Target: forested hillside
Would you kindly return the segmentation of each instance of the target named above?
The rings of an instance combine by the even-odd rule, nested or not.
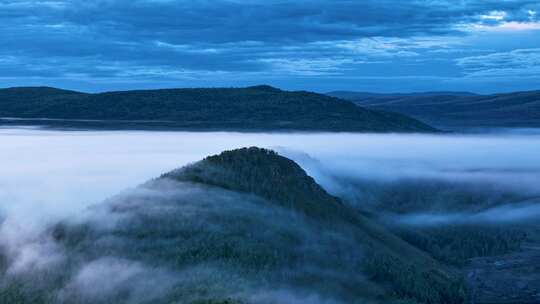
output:
[[[0,117],[17,118],[9,120],[3,119],[0,123],[7,124],[43,124],[64,127],[138,129],[136,128],[239,130],[288,130],[378,132],[420,132],[435,131],[431,127],[417,120],[398,114],[361,108],[348,101],[305,91],[289,92],[266,86],[243,88],[219,88],[173,89],[114,92],[90,94],[47,88],[14,88],[0,90]]]
[[[359,214],[325,191],[294,162],[267,150],[256,148],[244,148],[212,156],[192,165],[172,171],[139,187],[116,196],[93,208],[81,219],[68,219],[51,227],[39,243],[56,260],[40,267],[10,272],[14,267],[9,259],[1,259],[0,297],[4,303],[194,303],[310,303],[463,303],[465,296],[462,281],[458,274]]]

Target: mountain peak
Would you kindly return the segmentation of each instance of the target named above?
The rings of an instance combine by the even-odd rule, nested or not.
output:
[[[333,217],[339,214],[342,206],[340,200],[330,195],[321,187],[295,162],[278,154],[274,151],[255,147],[251,147],[222,152],[218,155],[210,156],[199,162],[165,174],[161,177],[175,180],[199,183],[235,191],[254,194],[282,206],[303,212],[308,215],[325,218]]]
[[[237,290],[264,290],[269,287],[279,286],[310,292],[323,288],[328,297],[343,299],[343,303],[351,303],[360,298],[379,299],[383,302],[394,302],[394,297],[418,300],[422,303],[463,303],[460,281],[428,256],[356,212],[327,193],[293,161],[270,150],[252,147],[223,152],[183,168],[172,171],[140,187],[141,191],[133,191],[111,199],[108,203],[113,213],[127,215],[109,229],[103,229],[88,222],[59,223],[54,229],[52,237],[68,252],[66,265],[94,265],[95,261],[137,261],[137,269],[142,265],[152,266],[152,270],[167,269],[166,276],[161,272],[142,272],[141,280],[155,274],[171,283],[171,292],[152,300],[152,303],[254,303]],[[69,283],[73,271],[69,268],[60,279]],[[255,198],[248,194],[253,194],[264,200]],[[125,289],[117,288],[123,295]],[[111,239],[115,242],[102,242]],[[183,182],[178,184],[169,180]]]

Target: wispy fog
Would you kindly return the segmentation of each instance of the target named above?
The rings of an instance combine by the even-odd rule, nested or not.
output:
[[[493,224],[516,223],[522,224],[537,220],[540,216],[540,201],[535,201],[537,202],[509,204],[494,207],[474,213],[471,212],[467,213],[463,212],[449,213],[417,213],[388,217],[387,220],[400,225],[423,226],[439,226],[449,224]]]
[[[303,167],[331,192],[339,192],[332,177],[379,181],[394,181],[402,179],[421,178],[462,182],[468,184],[480,184],[498,189],[506,189],[534,196],[540,194],[540,133],[530,131],[513,133],[506,130],[500,133],[461,135],[334,134],[275,134],[212,132],[201,133],[187,132],[113,132],[49,131],[33,129],[0,129],[2,171],[0,175],[0,200],[5,214],[24,216],[25,230],[51,219],[55,220],[80,211],[90,205],[101,201],[125,189],[133,187],[162,173],[224,150],[247,146],[257,146],[275,149],[299,162]]]
[[[342,265],[360,265],[363,249],[349,228],[324,234],[317,226],[288,211],[258,203],[259,199],[248,195],[160,181],[136,187],[161,174],[225,150],[248,146],[271,148],[296,161],[328,191],[367,214],[407,226],[438,226],[451,224],[535,222],[540,216],[540,133],[530,131],[459,135],[301,133],[279,134],[212,132],[133,132],[60,131],[0,128],[2,170],[0,176],[0,260],[7,267],[0,288],[19,282],[31,285],[30,289],[54,290],[57,303],[69,303],[77,297],[91,303],[114,301],[121,303],[151,302],[157,297],[176,292],[197,293],[198,285],[211,286],[218,296],[235,296],[259,303],[341,303],[368,293],[378,293],[356,268]],[[211,256],[216,250],[211,246],[224,235],[248,235],[259,242],[250,243],[241,238],[233,248],[254,246],[247,251],[269,256],[276,255],[272,265],[281,265],[286,271],[269,272],[263,277],[290,278],[298,287],[293,289],[265,284],[239,291],[233,286],[248,286],[250,267],[239,273],[232,272],[224,265],[191,264],[189,250],[199,246]],[[334,278],[332,287],[304,286],[298,283],[312,277]],[[167,257],[168,244],[177,240],[167,236],[191,235],[197,242],[190,244],[179,240],[175,247],[174,258]],[[66,252],[73,239],[83,243],[80,255]],[[359,294],[349,294],[340,288],[353,281]],[[304,261],[291,268],[289,257],[302,256]],[[185,249],[185,266],[178,257],[180,247]],[[266,244],[283,250],[277,251],[256,244]],[[175,259],[177,268],[163,266]],[[326,260],[329,255],[335,256],[335,265]],[[161,263],[153,257],[163,257]],[[103,201],[107,203],[88,208]]]

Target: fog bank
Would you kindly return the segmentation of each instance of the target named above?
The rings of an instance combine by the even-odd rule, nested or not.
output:
[[[184,286],[188,291],[209,284],[217,290],[234,290],[233,285],[248,286],[248,277],[214,265],[204,265],[183,271],[155,267],[153,257],[167,253],[168,235],[194,235],[203,231],[212,238],[203,238],[193,246],[212,243],[204,240],[220,240],[222,234],[245,235],[260,239],[262,244],[273,244],[284,255],[310,257],[287,272],[270,272],[277,277],[333,277],[335,286],[325,294],[318,293],[321,288],[300,286],[294,289],[269,285],[263,290],[248,288],[236,294],[218,294],[218,296],[235,296],[261,303],[342,303],[339,290],[354,278],[356,286],[375,292],[368,281],[354,269],[342,265],[360,265],[363,249],[347,229],[334,233],[321,233],[318,226],[298,218],[296,214],[273,207],[262,208],[258,198],[233,192],[160,182],[134,188],[163,173],[225,150],[249,146],[256,146],[273,149],[297,162],[328,191],[365,212],[378,212],[380,217],[401,225],[429,227],[453,224],[534,222],[540,218],[540,134],[532,131],[458,135],[311,133],[151,132],[133,131],[111,132],[73,131],[5,128],[0,130],[2,171],[0,177],[0,259],[5,259],[7,270],[0,286],[19,279],[35,288],[54,291],[59,303],[67,303],[80,296],[90,303],[105,302],[119,297],[131,303],[148,301],[174,291],[173,284]],[[94,259],[67,254],[64,247],[51,237],[51,225],[59,221],[71,228],[71,236],[91,227],[87,241],[107,252],[117,252],[114,256],[99,256]],[[141,247],[134,252],[143,252],[158,245],[165,246],[149,258],[130,255],[128,248]],[[157,242],[154,236],[144,243],[139,232],[144,231],[164,237]],[[325,265],[328,256],[333,254],[343,263]],[[233,286],[214,286],[216,276]],[[115,279],[105,286],[101,280],[112,275]],[[62,284],[53,288],[49,286],[52,277]],[[147,285],[145,277],[156,278],[154,284]],[[270,231],[290,238],[275,239]],[[276,259],[284,265],[291,266],[287,259]],[[244,245],[244,239],[240,238],[238,246]],[[179,242],[188,249],[191,245]]]
[[[123,131],[119,132],[61,131],[4,128],[0,130],[2,172],[0,176],[0,200],[4,215],[24,215],[26,230],[45,221],[55,220],[81,211],[89,205],[97,203],[125,189],[133,187],[165,172],[224,150],[247,146],[256,146],[276,149],[297,161],[327,189],[338,191],[332,183],[334,177],[381,181],[393,181],[405,178],[421,178],[478,183],[534,195],[540,193],[540,134],[529,130],[525,133],[514,132],[462,135],[376,134],[320,133],[299,133],[285,134],[217,132],[151,132]]]

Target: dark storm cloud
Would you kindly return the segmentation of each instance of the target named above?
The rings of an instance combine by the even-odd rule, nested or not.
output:
[[[379,36],[405,37],[420,34],[436,34],[453,32],[457,23],[475,21],[493,11],[506,11],[514,21],[522,21],[529,18],[528,11],[538,6],[537,1],[469,1],[456,4],[456,1],[352,1],[348,0],[332,1],[161,1],[152,0],[140,1],[69,1],[50,5],[57,2],[41,2],[49,4],[49,19],[56,17],[60,9],[63,16],[63,21],[118,38],[130,37],[134,40],[141,40],[162,38],[172,43],[192,43],[196,42],[215,43],[249,41],[284,42],[335,40]]]
[[[375,76],[371,72],[379,69],[381,64],[397,64],[391,76],[426,76],[424,71],[414,68],[427,51],[467,48],[457,40],[467,34],[471,25],[493,27],[506,22],[531,22],[540,8],[537,1],[522,0],[494,1],[374,1],[267,1],[219,0],[215,1],[125,0],[107,0],[91,1],[66,0],[62,1],[0,1],[0,21],[2,25],[0,39],[0,77],[20,79],[34,77],[47,79],[72,78],[87,80],[121,79],[126,80],[203,79],[210,80],[225,77],[301,76],[309,77],[343,75],[352,76]],[[451,70],[442,64],[439,71]]]

